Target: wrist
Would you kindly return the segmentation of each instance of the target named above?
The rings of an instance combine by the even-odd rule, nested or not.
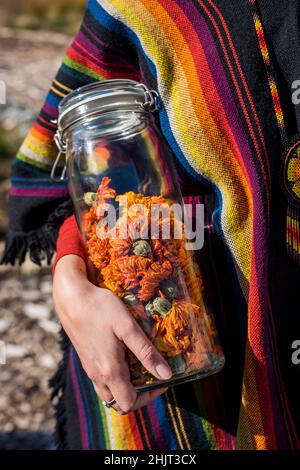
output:
[[[63,324],[65,319],[76,324],[79,314],[81,318],[81,312],[85,310],[89,302],[94,302],[107,303],[112,295],[111,291],[104,288],[97,287],[88,279],[87,268],[85,262],[80,256],[74,255],[64,255],[57,263],[53,279],[53,297],[56,310],[59,317]]]
[[[53,294],[55,303],[60,303],[60,300],[63,300],[63,303],[70,301],[74,302],[74,299],[84,295],[87,288],[90,284],[88,280],[86,266],[84,260],[79,256],[71,254],[72,255],[66,255],[59,259],[56,265],[53,277]]]

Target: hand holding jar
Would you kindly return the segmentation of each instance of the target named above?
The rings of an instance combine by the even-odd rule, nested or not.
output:
[[[166,391],[166,387],[151,391],[138,394],[130,381],[130,374],[126,358],[126,349],[130,349],[148,371],[161,380],[169,379],[172,373],[167,363],[152,344],[118,297],[106,289],[100,289],[88,281],[84,260],[74,255],[67,255],[60,259],[55,267],[53,293],[55,306],[64,329],[72,342],[80,358],[83,367],[91,380],[98,395],[101,399],[109,401],[114,397],[116,401],[115,410],[122,414],[146,405],[160,394]]]
[[[127,311],[147,340],[149,347],[155,347],[172,370],[172,377],[164,379],[145,366],[131,346],[125,351],[130,373],[130,380],[136,391],[146,391],[203,377],[216,372],[222,368],[224,361],[212,315],[206,301],[206,290],[210,288],[203,276],[186,236],[183,201],[170,152],[156,125],[154,113],[157,109],[157,94],[149,91],[145,85],[129,80],[110,80],[86,86],[67,96],[61,103],[57,139],[62,152],[66,154],[66,168],[71,196],[74,202],[78,224],[85,238],[90,260],[95,268],[98,288],[108,290],[117,296],[120,313]],[[139,335],[135,329],[137,341]]]

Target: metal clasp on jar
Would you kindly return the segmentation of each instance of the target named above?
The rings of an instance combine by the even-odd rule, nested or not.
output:
[[[51,171],[50,177],[52,181],[57,182],[61,182],[65,180],[67,167],[66,166],[66,162],[64,165],[60,176],[58,178],[56,175],[56,170],[62,157],[65,158],[66,150],[66,144],[64,143],[61,131],[58,129],[55,134],[54,136],[54,140],[59,150],[59,152],[53,164]]]
[[[61,182],[65,179],[66,175],[66,160],[64,165],[60,176],[56,177],[56,170],[63,155],[65,159],[66,149],[66,144],[63,138],[63,134],[66,129],[61,129],[59,125],[59,119],[51,122],[58,124],[58,128],[54,136],[54,140],[59,150],[59,152],[56,158],[52,167],[50,176],[53,182]],[[134,86],[143,88],[145,101],[142,105],[144,109],[150,112],[154,112],[160,109],[160,99],[159,95],[157,91],[152,89],[150,91],[144,83],[139,83]]]
[[[153,112],[157,111],[160,107],[160,99],[159,95],[157,91],[153,89],[149,90],[145,84],[141,83],[140,83],[136,85],[136,87],[140,87],[144,89],[145,102],[143,103],[143,107],[148,111]]]

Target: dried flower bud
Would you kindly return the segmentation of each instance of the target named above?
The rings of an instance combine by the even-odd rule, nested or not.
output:
[[[170,311],[172,307],[172,304],[168,300],[160,298],[161,297],[156,297],[153,302],[153,311],[161,316],[166,316]]]
[[[133,294],[126,294],[123,298],[124,302],[128,304],[133,306],[138,304],[138,300],[136,296]]]
[[[163,293],[167,298],[171,300],[172,299],[175,297],[178,290],[177,286],[173,281],[169,280],[165,279],[167,280],[163,280],[160,284],[160,288]]]
[[[84,194],[84,201],[86,205],[91,206],[92,206],[95,201],[96,201],[98,197],[98,193],[88,192]]]
[[[153,307],[153,303],[150,301],[146,304],[145,309],[146,313],[148,316],[152,316],[153,314],[154,312],[155,314]]]
[[[145,240],[138,240],[134,242],[133,241],[132,250],[132,251],[134,255],[146,257],[152,251],[151,248],[150,244]]]

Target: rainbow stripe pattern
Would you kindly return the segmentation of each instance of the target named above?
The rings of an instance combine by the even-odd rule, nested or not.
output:
[[[50,182],[49,171],[57,152],[53,141],[58,104],[63,96],[80,86],[98,80],[117,78],[128,78],[143,82],[150,88],[158,89],[162,102],[159,119],[162,132],[173,152],[178,165],[199,188],[206,183],[213,190],[218,202],[215,218],[220,255],[216,259],[217,268],[226,270],[222,285],[230,284],[230,299],[221,298],[220,321],[227,364],[223,372],[209,378],[173,388],[143,409],[121,416],[105,408],[99,402],[73,348],[69,346],[66,366],[68,371],[65,392],[67,427],[64,445],[69,448],[100,449],[274,449],[299,448],[299,436],[284,380],[277,342],[278,333],[273,317],[268,282],[268,231],[271,214],[274,143],[267,135],[276,135],[276,117],[269,113],[267,123],[264,112],[275,102],[278,122],[283,120],[275,87],[270,96],[265,92],[259,101],[259,87],[268,91],[268,82],[256,38],[251,9],[247,1],[239,3],[239,12],[229,1],[213,0],[89,0],[80,30],[68,50],[39,115],[18,153],[12,178],[11,203],[14,208],[20,207],[20,201],[28,200],[28,215],[39,205],[45,211],[68,196],[66,183],[54,184]],[[264,55],[268,62],[260,23],[256,17],[255,23]],[[259,84],[252,74],[260,74]],[[237,20],[241,25],[238,33]]]
[[[280,129],[284,129],[285,125],[284,120],[281,103],[275,78],[273,68],[273,63],[271,62],[268,47],[266,41],[265,34],[261,20],[257,9],[256,0],[249,0],[250,5],[252,5],[253,9],[253,19],[254,23],[263,60],[264,61],[268,77],[269,85],[274,107],[277,121]]]

